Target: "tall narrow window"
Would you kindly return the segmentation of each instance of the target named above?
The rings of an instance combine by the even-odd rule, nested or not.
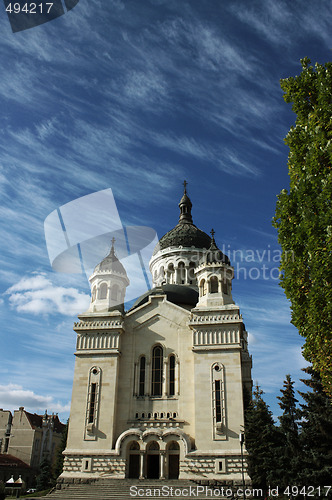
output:
[[[88,423],[93,423],[94,421],[95,412],[96,396],[97,383],[93,383],[91,384],[90,393],[90,399],[89,412]]]
[[[86,413],[85,424],[85,440],[92,440],[96,439],[96,434],[95,430],[98,424],[98,419],[99,405],[101,385],[101,370],[98,366],[93,366],[89,371],[89,377],[88,384]]]
[[[221,399],[221,382],[220,380],[216,380],[215,383],[215,398],[216,422],[219,423],[222,421]]]
[[[214,276],[210,278],[210,293],[218,293],[218,278]]]
[[[184,262],[180,262],[178,265],[178,283],[181,284],[185,284],[185,276],[186,272],[185,270],[185,266]]]
[[[212,367],[211,373],[212,377],[212,406],[213,424],[213,429],[214,439],[225,439],[226,421],[225,391],[224,380],[224,366],[220,363],[215,363]]]
[[[144,356],[143,355],[140,359],[139,372],[139,396],[144,396],[145,392],[145,374],[146,360]]]
[[[175,394],[175,356],[173,355],[171,355],[169,359],[169,396],[174,396]]]
[[[152,396],[162,396],[162,385],[163,363],[163,349],[159,346],[154,346],[152,354],[152,383],[151,392]]]
[[[99,289],[99,299],[106,299],[107,297],[107,285],[108,284],[105,283],[101,284],[101,285]]]
[[[189,265],[188,274],[189,284],[191,284],[195,283],[196,279],[195,274],[195,264],[194,262],[190,262]]]
[[[118,285],[114,284],[111,290],[111,299],[113,300],[117,300],[118,298],[118,293],[119,289]]]

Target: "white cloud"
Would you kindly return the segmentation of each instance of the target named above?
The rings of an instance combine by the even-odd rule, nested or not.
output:
[[[91,298],[86,294],[81,292],[74,288],[67,288],[60,286],[54,286],[51,281],[41,274],[31,277],[25,277],[6,291],[9,296],[9,304],[20,313],[43,314],[54,314],[59,313],[65,315],[74,315],[87,309]]]
[[[28,389],[24,389],[21,385],[13,384],[6,385],[0,385],[0,407],[4,409],[8,409],[12,411],[22,406],[31,411],[35,412],[48,410],[48,412],[68,412],[70,409],[70,402],[63,404],[59,402],[55,402],[52,396],[46,395],[48,396],[39,395]]]

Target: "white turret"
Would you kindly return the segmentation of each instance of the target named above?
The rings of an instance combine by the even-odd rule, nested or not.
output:
[[[130,283],[125,270],[123,266],[116,256],[115,254],[114,245],[115,239],[113,238],[110,252],[95,268],[93,273],[89,279],[91,286],[91,301],[90,306],[87,312],[97,312],[108,311],[119,306],[123,305],[125,297],[126,288]]]
[[[211,307],[222,306],[234,303],[232,296],[232,282],[234,271],[227,256],[222,253],[218,248],[214,239],[214,230],[212,229],[211,233],[212,235],[211,244],[203,262],[196,268],[195,273],[199,287],[199,301],[196,307]]]

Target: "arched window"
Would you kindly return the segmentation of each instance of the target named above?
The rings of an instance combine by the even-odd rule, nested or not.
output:
[[[152,353],[152,379],[151,396],[162,396],[162,386],[163,364],[163,351],[161,346],[154,346]]]
[[[228,289],[227,282],[225,279],[222,283],[223,291],[224,294],[228,294]]]
[[[139,396],[144,396],[145,392],[145,375],[146,361],[145,356],[142,356],[140,359],[139,370]]]
[[[155,451],[160,449],[159,444],[155,441],[151,441],[151,442],[147,444],[146,449],[148,451]]]
[[[210,293],[218,293],[218,278],[214,276],[212,276],[210,280]]]
[[[139,450],[140,448],[139,443],[135,441],[133,441],[129,446],[129,450]]]
[[[207,295],[206,294],[206,283],[205,279],[202,279],[200,283],[200,290],[201,296]]]
[[[170,450],[175,451],[173,450],[178,450],[180,449],[179,444],[175,441],[171,441],[171,442],[167,444],[167,449]]]
[[[173,284],[174,282],[174,266],[172,263],[168,265],[167,274],[167,281],[169,284]]]
[[[175,394],[175,356],[173,355],[172,354],[169,358],[169,396],[174,396]]]
[[[195,283],[196,278],[195,277],[195,263],[190,261],[188,271],[188,276],[189,284],[191,284]]]
[[[119,289],[118,285],[114,284],[111,290],[111,298],[112,300],[116,300],[118,299],[118,295]]]
[[[185,284],[185,266],[184,262],[179,262],[178,267],[178,283],[181,284]]]
[[[107,297],[107,285],[108,284],[105,283],[101,284],[101,285],[99,289],[99,299],[106,299]]]

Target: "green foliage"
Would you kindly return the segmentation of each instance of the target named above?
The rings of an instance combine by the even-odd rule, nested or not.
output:
[[[306,340],[304,346],[304,356],[320,372],[325,390],[332,397],[332,261],[332,79],[332,63],[310,66],[310,59],[302,59],[302,71],[300,75],[282,80],[281,84],[285,101],[292,104],[292,108],[297,116],[295,126],[291,128],[285,140],[290,149],[288,162],[290,181],[289,191],[283,190],[278,197],[275,217],[273,223],[278,230],[279,242],[282,248],[281,269],[281,285],[291,302],[292,314],[292,322]]]
[[[320,486],[330,484],[332,473],[332,406],[329,398],[323,389],[322,382],[319,374],[310,367],[303,369],[303,371],[311,376],[311,378],[302,380],[311,390],[306,393],[300,393],[306,403],[302,407],[302,427],[300,437],[300,443],[302,458],[302,467],[298,475],[298,483],[305,485]],[[332,499],[332,491],[328,497]]]
[[[37,475],[36,487],[38,491],[44,490],[50,488],[52,484],[52,472],[50,462],[46,459],[41,462],[38,477]]]
[[[63,451],[65,450],[67,442],[69,420],[68,420],[65,428],[62,434],[61,442],[56,451],[56,455],[53,475],[55,480],[58,478],[63,471],[63,466],[64,460]]]
[[[271,412],[262,397],[263,391],[257,386],[254,391],[253,398],[246,411],[245,416],[245,443],[248,454],[247,459],[248,469],[248,473],[251,478],[254,487],[261,488],[266,492],[269,485],[274,483],[275,473],[278,467],[276,459],[276,451],[278,444],[278,432],[274,424]]]

